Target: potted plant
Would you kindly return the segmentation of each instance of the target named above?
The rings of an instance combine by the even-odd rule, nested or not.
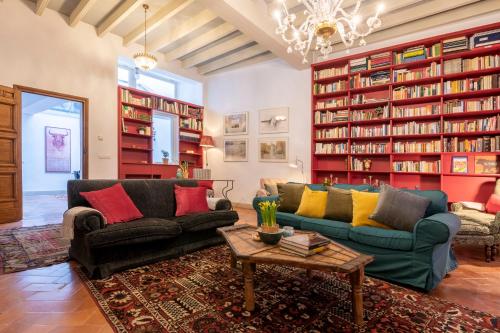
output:
[[[161,152],[163,156],[162,160],[163,162],[163,164],[169,164],[169,152],[165,150],[161,150]]]
[[[146,133],[146,128],[143,126],[139,126],[141,127],[137,127],[137,130],[138,134],[143,135],[147,134]]]
[[[277,209],[279,205],[276,201],[265,201],[259,203],[259,207],[262,218],[262,223],[260,228],[258,231],[260,238],[264,243],[268,244],[273,245],[278,243],[282,236],[282,230],[280,230],[278,225],[276,221],[276,215]]]

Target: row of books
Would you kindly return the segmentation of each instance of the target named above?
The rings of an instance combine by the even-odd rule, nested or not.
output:
[[[443,40],[443,53],[449,53],[468,50],[473,48],[482,47],[495,44],[500,43],[500,29],[496,29],[477,33],[468,38],[464,36]]]
[[[399,64],[408,63],[420,60],[436,57],[441,55],[441,43],[437,43],[429,47],[425,47],[424,45],[420,45],[412,47],[406,49],[402,52],[394,52],[394,64]]]
[[[185,128],[197,130],[202,131],[203,129],[203,121],[201,120],[196,119],[192,118],[189,118],[185,119],[180,119],[180,126],[181,128]]]
[[[346,97],[342,97],[344,98],[340,98],[325,100],[318,101],[316,104],[316,109],[323,109],[337,107],[347,106],[348,104],[348,98]]]
[[[469,40],[466,36],[462,36],[460,37],[452,38],[443,40],[443,54],[452,52],[468,50],[469,48]]]
[[[352,76],[349,81],[350,83],[350,88],[362,88],[386,84],[390,82],[390,71],[379,71],[370,74],[369,76],[362,76],[359,74]]]
[[[411,172],[432,173],[441,173],[441,163],[440,159],[435,161],[397,161],[393,162],[393,172]]]
[[[364,137],[381,136],[385,136],[389,135],[390,131],[390,125],[386,124],[382,124],[384,125],[369,127],[363,127],[357,126],[351,127],[351,137]]]
[[[347,88],[347,81],[345,81],[339,80],[338,82],[334,82],[326,84],[317,84],[319,83],[314,84],[313,89],[313,94],[316,94],[315,95],[328,93],[341,91],[345,91]]]
[[[317,80],[342,75],[344,75],[348,73],[348,66],[347,64],[344,66],[340,67],[336,67],[319,70],[314,72],[314,79]]]
[[[444,90],[445,94],[454,93],[458,93],[470,91],[475,91],[482,90],[500,88],[500,74],[494,74],[475,78],[470,78],[459,80],[444,81]]]
[[[408,87],[404,86],[393,89],[393,100],[399,100],[411,98],[415,98],[440,95],[441,93],[441,84],[430,84],[426,85],[420,85],[412,86]]]
[[[196,142],[196,143],[200,142],[201,137],[200,134],[196,133],[193,133],[182,131],[182,128],[179,134],[179,136],[180,140],[192,142]]]
[[[471,71],[487,69],[498,67],[500,67],[500,55],[489,55],[467,59],[458,58],[444,61],[444,73],[447,74],[457,73]]]
[[[403,82],[416,80],[433,77],[440,76],[441,74],[441,65],[433,61],[428,67],[412,69],[399,69],[393,71],[393,82]]]
[[[463,133],[467,132],[488,131],[493,131],[500,130],[500,115],[491,117],[471,120],[451,121],[444,121],[443,131],[446,133]]]
[[[460,139],[457,137],[448,138],[444,138],[443,143],[445,152],[500,152],[500,136],[485,136],[485,137],[474,139]]]
[[[500,96],[491,96],[472,100],[450,100],[445,102],[445,106],[444,111],[445,114],[466,112],[479,111],[492,110],[496,110],[500,108]]]
[[[344,138],[348,136],[348,128],[346,127],[335,127],[333,128],[316,130],[316,139],[335,138]]]
[[[366,57],[356,59],[352,59],[349,61],[350,69],[350,73],[355,73],[361,71],[379,68],[385,67],[391,65],[391,55],[390,51],[376,54]]]
[[[380,96],[378,97],[369,97],[368,94],[356,94],[358,95],[354,95],[351,99],[351,105],[364,104],[374,103],[388,101],[389,97]]]
[[[428,105],[419,106],[399,107],[397,106],[393,107],[393,117],[397,118],[410,117],[424,116],[438,114],[440,113],[440,104],[426,104]]]
[[[315,111],[314,116],[314,123],[317,124],[326,124],[345,121],[348,121],[348,110],[340,110],[338,111]]]
[[[440,140],[434,140],[421,142],[416,141],[398,142],[393,142],[393,153],[428,153],[441,152],[441,144]]]
[[[351,153],[355,154],[368,153],[386,153],[387,151],[387,143],[373,143],[369,142],[371,143],[363,143],[359,144],[355,143],[351,144]]]
[[[342,154],[347,153],[347,143],[316,143],[315,146],[315,153],[318,154]]]
[[[122,105],[122,117],[130,119],[134,119],[143,121],[147,122],[151,122],[152,118],[150,114],[136,110],[132,107],[130,106]]]
[[[353,157],[351,157],[351,170],[356,171],[364,171],[363,160]]]
[[[370,120],[388,118],[390,117],[389,112],[389,105],[384,105],[386,106],[375,108],[376,109],[356,110],[352,111],[352,120],[355,121],[359,121]]]
[[[330,243],[329,239],[317,233],[312,233],[308,234],[299,234],[288,237],[283,237],[279,243],[280,249],[290,254],[297,255],[302,257],[306,257],[325,251]]]
[[[392,135],[410,135],[431,134],[435,134],[440,133],[440,122],[432,122],[418,123],[413,121],[403,124],[393,125],[392,130]]]

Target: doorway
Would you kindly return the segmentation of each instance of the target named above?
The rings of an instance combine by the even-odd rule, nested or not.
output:
[[[20,93],[21,124],[22,132],[21,148],[23,213],[23,226],[43,225],[62,222],[62,216],[67,207],[66,189],[68,180],[87,178],[87,109],[88,99],[23,87],[19,87]]]

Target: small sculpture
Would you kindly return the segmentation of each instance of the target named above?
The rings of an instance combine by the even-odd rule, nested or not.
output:
[[[372,160],[369,159],[365,159],[361,162],[363,162],[363,171],[369,171],[371,168],[372,164]]]

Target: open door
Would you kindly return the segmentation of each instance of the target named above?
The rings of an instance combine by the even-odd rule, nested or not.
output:
[[[22,217],[22,187],[21,150],[20,113],[19,102],[20,98],[13,88],[6,87],[0,85],[0,223],[5,223],[19,221]]]

